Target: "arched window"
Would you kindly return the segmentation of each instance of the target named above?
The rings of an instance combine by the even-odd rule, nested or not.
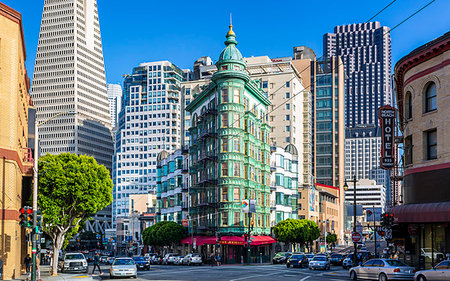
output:
[[[437,109],[437,89],[435,83],[431,82],[426,86],[425,95],[425,112],[429,112]]]
[[[405,96],[405,118],[407,119],[411,119],[412,117],[412,96],[410,92],[407,92]]]

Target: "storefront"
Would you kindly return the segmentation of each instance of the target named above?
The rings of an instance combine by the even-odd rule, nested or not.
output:
[[[222,262],[227,264],[242,263],[248,262],[249,257],[248,253],[249,249],[247,244],[242,236],[223,236],[217,238],[213,236],[194,236],[192,237],[187,237],[181,240],[181,244],[188,246],[185,250],[187,252],[192,252],[192,251],[200,253],[206,262],[209,258],[211,253],[220,254],[222,258]],[[253,263],[266,262],[270,261],[272,254],[272,244],[276,243],[276,240],[269,236],[251,236],[250,251],[250,262]]]
[[[400,259],[413,266],[423,269],[430,269],[438,263],[446,258],[446,254],[450,252],[450,202],[444,202],[440,203],[412,204],[392,207],[388,210],[394,214],[393,241],[396,252]]]

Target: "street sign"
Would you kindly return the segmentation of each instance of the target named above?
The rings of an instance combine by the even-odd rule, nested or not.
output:
[[[249,200],[245,199],[246,200],[242,200],[242,212],[245,213],[249,213],[249,208],[250,210],[249,204]]]
[[[352,241],[355,243],[359,242],[361,239],[361,234],[357,232],[353,232],[352,235]]]
[[[182,225],[185,227],[188,227],[188,220],[187,219],[183,219],[182,221]]]

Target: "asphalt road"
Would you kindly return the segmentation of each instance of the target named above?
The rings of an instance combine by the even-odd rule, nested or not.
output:
[[[173,266],[153,265],[150,271],[138,271],[138,280],[184,280],[188,281],[193,280],[241,281],[249,281],[282,280],[309,281],[324,280],[331,281],[350,280],[348,277],[348,271],[339,266],[332,266],[331,270],[325,271],[314,271],[307,269],[292,268],[288,269],[285,265],[251,265],[247,266],[237,265],[232,265],[216,266],[212,267],[208,265],[198,266]],[[93,277],[94,279],[109,280],[109,266],[102,266],[103,276],[96,274]],[[92,270],[90,267],[89,276]]]

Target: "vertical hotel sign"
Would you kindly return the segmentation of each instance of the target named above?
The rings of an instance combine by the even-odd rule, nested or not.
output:
[[[382,131],[382,136],[381,134],[382,141],[381,148],[380,167],[388,170],[393,168],[395,163],[395,152],[394,148],[395,128],[395,120],[396,110],[392,107],[388,105],[379,108],[379,114],[380,124]]]

